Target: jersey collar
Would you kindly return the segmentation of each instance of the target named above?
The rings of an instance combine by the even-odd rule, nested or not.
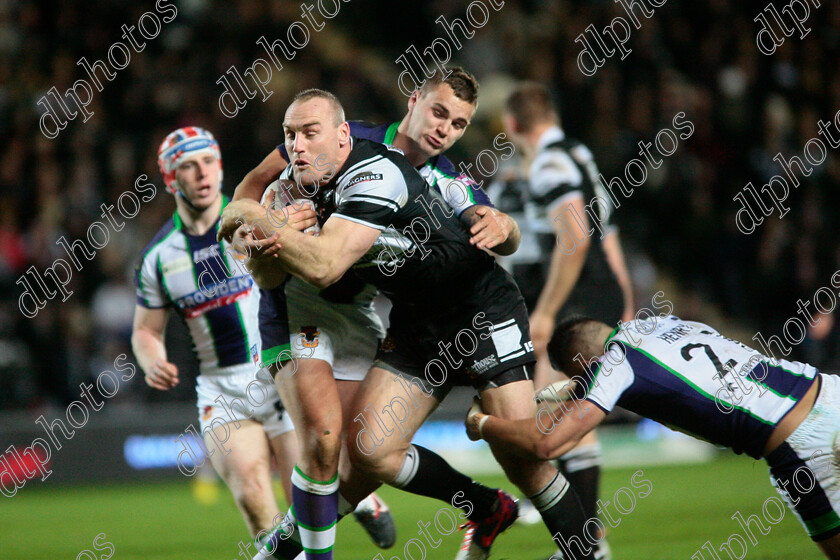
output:
[[[548,145],[565,139],[565,134],[563,130],[557,126],[552,126],[543,133],[538,140],[536,148],[538,152],[543,150]]]
[[[176,209],[173,215],[173,219],[176,231],[177,230],[183,231],[183,223],[181,218],[176,207]],[[222,194],[222,205],[220,211],[220,217],[230,200],[226,195]],[[218,219],[217,221],[216,227],[218,224]]]
[[[382,143],[393,146],[393,142],[396,136],[401,120],[390,124],[386,130]],[[432,168],[436,168],[436,163],[442,154],[440,154],[429,159],[415,168],[419,170],[428,165]]]
[[[393,145],[393,142],[397,133],[398,128],[400,124],[400,121],[397,121],[390,124],[386,130],[384,138],[382,143],[389,145]]]

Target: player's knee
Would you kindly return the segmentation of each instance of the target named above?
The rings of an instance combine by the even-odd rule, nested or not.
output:
[[[532,461],[510,453],[505,449],[494,449],[490,446],[494,456],[505,473],[507,478],[517,486],[527,485],[539,468],[551,468],[549,463]]]
[[[348,438],[348,453],[352,466],[370,475],[378,475],[383,463],[386,459],[388,455],[388,450],[380,446],[370,446],[355,444],[356,438],[352,439]]]
[[[307,431],[304,442],[303,441],[305,458],[304,462],[319,470],[326,468],[330,469],[334,468],[337,464],[341,444],[339,436],[341,432],[340,427],[316,427]]]
[[[251,514],[259,514],[265,509],[265,505],[269,501],[267,497],[271,486],[257,477],[252,477],[242,481],[237,491],[233,492],[235,499],[240,506]]]

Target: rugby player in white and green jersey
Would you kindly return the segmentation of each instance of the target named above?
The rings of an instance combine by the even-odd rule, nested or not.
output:
[[[466,422],[470,438],[507,443],[526,455],[549,459],[562,455],[605,418],[616,405],[696,437],[767,462],[772,483],[797,516],[810,537],[830,560],[840,559],[840,376],[821,373],[808,364],[770,358],[739,342],[725,337],[708,325],[668,316],[623,323],[617,329],[587,317],[570,318],[557,326],[547,349],[553,365],[575,377],[580,386],[575,396],[575,407],[563,402],[563,410],[541,409],[535,418],[510,421],[482,414],[475,404]],[[758,530],[765,534],[767,530],[758,522]]]
[[[180,382],[178,367],[168,361],[163,336],[170,308],[177,312],[187,324],[200,369],[196,385],[199,420],[211,463],[229,487],[252,535],[271,528],[279,514],[271,482],[270,456],[276,458],[288,500],[291,494],[289,478],[298,452],[294,428],[277,395],[264,381],[257,381],[259,338],[257,315],[260,295],[250,275],[225,242],[216,242],[219,217],[228,200],[221,194],[222,164],[218,143],[210,132],[198,127],[184,127],[169,134],[160,146],[158,160],[168,191],[175,195],[176,211],[143,251],[136,269],[137,302],[132,337],[132,348],[151,388],[169,390]],[[228,440],[218,449],[211,433],[218,432],[218,441]],[[229,437],[222,436],[222,431],[229,431]]]

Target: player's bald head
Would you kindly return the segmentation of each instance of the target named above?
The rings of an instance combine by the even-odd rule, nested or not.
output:
[[[337,126],[346,121],[344,110],[342,105],[338,98],[332,93],[328,91],[316,88],[311,88],[302,91],[295,95],[289,109],[296,105],[302,104],[314,99],[322,99],[326,102],[331,112],[333,125]]]
[[[506,110],[513,118],[522,131],[527,131],[537,125],[546,123],[559,124],[559,118],[550,92],[546,86],[537,82],[528,81],[518,84],[507,98],[505,106]]]

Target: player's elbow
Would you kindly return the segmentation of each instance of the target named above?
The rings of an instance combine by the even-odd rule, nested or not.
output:
[[[555,458],[559,455],[557,455],[555,446],[551,443],[550,438],[544,435],[540,434],[540,436],[533,442],[531,451],[536,458],[541,461],[547,461]]]
[[[325,263],[315,267],[311,270],[306,279],[308,283],[309,283],[320,289],[325,289],[338,281],[343,275],[343,271],[339,271],[339,268],[330,263]]]

